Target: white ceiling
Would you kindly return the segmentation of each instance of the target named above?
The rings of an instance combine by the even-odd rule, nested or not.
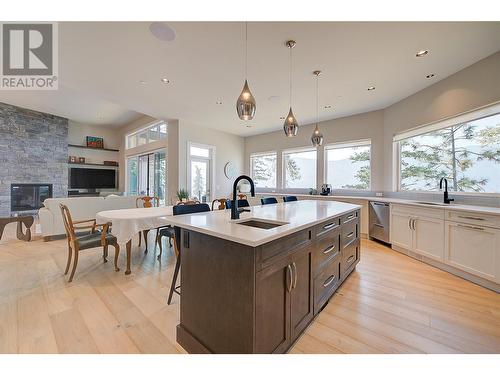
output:
[[[117,119],[142,113],[165,119],[174,118],[244,136],[280,129],[283,121],[279,118],[288,112],[288,50],[283,43],[292,38],[298,43],[293,51],[293,110],[301,124],[313,122],[315,118],[315,82],[311,71],[318,69],[323,71],[320,81],[320,119],[324,120],[384,108],[500,50],[500,22],[465,22],[461,23],[439,22],[268,22],[248,23],[248,77],[250,88],[257,102],[257,110],[253,121],[245,122],[238,119],[234,105],[244,83],[244,23],[214,22],[174,22],[168,23],[176,32],[176,40],[169,42],[157,40],[149,31],[150,22],[108,22],[70,23],[59,23],[60,91],[56,92],[4,92],[0,94],[1,101],[47,111],[80,121],[109,115],[110,119],[100,123],[120,125],[124,122]],[[427,48],[430,54],[422,58],[415,58],[415,52]],[[171,81],[167,85],[159,81],[163,76]],[[432,80],[424,78],[429,73],[436,74]],[[373,92],[365,90],[372,85],[377,87]],[[332,109],[324,109],[324,105],[331,105]]]

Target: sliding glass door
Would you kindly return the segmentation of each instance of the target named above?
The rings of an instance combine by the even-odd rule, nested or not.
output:
[[[167,193],[166,189],[167,177],[167,166],[165,150],[159,150],[151,153],[135,156],[127,158],[127,195],[138,195],[157,196],[160,200],[160,205],[165,205]]]

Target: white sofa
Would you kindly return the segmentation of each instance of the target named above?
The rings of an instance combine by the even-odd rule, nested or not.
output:
[[[44,206],[39,211],[39,218],[41,226],[42,234],[45,240],[49,240],[51,236],[64,235],[65,231],[62,219],[61,212],[59,205],[61,203],[65,204],[69,209],[73,220],[79,220],[94,219],[97,213],[101,211],[130,208],[135,208],[137,196],[108,196],[106,197],[84,197],[62,198],[49,198],[44,201]]]

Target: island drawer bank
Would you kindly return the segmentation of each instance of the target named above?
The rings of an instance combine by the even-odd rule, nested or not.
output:
[[[335,291],[354,269],[360,258],[359,222],[360,218],[359,206],[336,202],[292,202],[263,209],[257,206],[250,215],[254,219],[281,208],[299,213],[302,209],[314,208],[318,214],[310,225],[271,241],[255,246],[245,244],[223,238],[223,234],[212,235],[208,233],[209,224],[203,229],[181,228],[181,292],[180,323],[177,328],[177,341],[190,353],[285,353],[333,295]],[[199,222],[204,222],[207,217],[190,219]],[[322,210],[334,204],[337,210]],[[218,213],[209,213],[205,215],[218,215]]]

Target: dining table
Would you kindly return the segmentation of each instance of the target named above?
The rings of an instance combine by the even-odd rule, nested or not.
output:
[[[161,207],[139,208],[109,210],[96,213],[96,221],[98,224],[111,223],[111,234],[115,236],[120,247],[125,245],[126,249],[126,257],[127,267],[125,273],[127,275],[131,274],[131,249],[132,239],[137,233],[146,232],[166,225],[164,217],[173,215],[172,206],[163,206]]]

